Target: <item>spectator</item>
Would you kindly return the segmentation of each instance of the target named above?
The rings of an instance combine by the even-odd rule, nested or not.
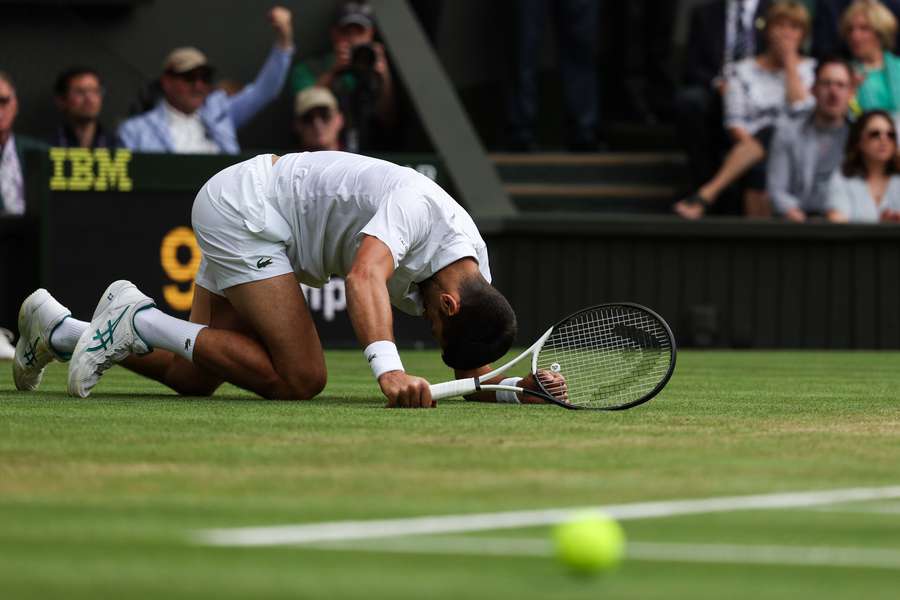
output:
[[[842,39],[841,26],[841,18],[848,6],[852,4],[855,0],[815,0],[812,41],[812,56],[821,57],[841,55],[846,57],[850,56],[846,43]],[[884,5],[896,18],[900,18],[900,0],[881,0]],[[896,47],[897,35],[893,46]]]
[[[318,86],[314,86],[297,93],[295,104],[295,114],[293,128],[298,140],[300,151],[341,150],[340,136],[344,121],[343,116],[339,109],[334,95],[326,88]]]
[[[51,145],[59,147],[103,148],[115,148],[115,139],[107,135],[98,118],[102,108],[104,90],[99,74],[91,67],[78,66],[67,69],[58,75],[54,88],[56,103],[62,117],[62,122],[57,131],[50,141]]]
[[[874,110],[863,114],[852,127],[847,141],[845,157],[841,168],[834,172],[829,182],[826,208],[829,221],[840,223],[875,223],[879,221],[900,222],[900,168],[898,164],[896,131],[891,114],[882,110]]]
[[[847,8],[841,19],[841,32],[848,45],[861,81],[856,93],[856,107],[858,112],[876,109],[881,109],[896,114],[900,105],[900,57],[889,51],[893,48],[897,30],[897,20],[883,4],[874,0],[856,0]]]
[[[814,80],[815,60],[800,56],[800,47],[809,27],[809,14],[803,4],[796,0],[778,0],[771,5],[766,14],[765,36],[767,48],[758,56],[740,61],[734,65],[733,73],[728,76],[725,103],[725,125],[734,143],[716,174],[692,196],[674,205],[675,212],[685,218],[696,219],[702,216],[708,206],[715,202],[721,192],[745,174],[744,213],[749,216],[767,216],[771,212],[765,192],[765,170],[763,161],[776,123],[780,117],[811,108],[813,100],[809,92]]]
[[[595,54],[596,31],[598,24],[598,2],[594,0],[521,0],[513,3],[512,13],[515,35],[513,45],[513,81],[507,97],[507,148],[513,151],[537,151],[535,128],[538,110],[538,70],[542,37],[549,9],[555,29],[568,132],[568,148],[572,151],[595,151],[597,147],[598,101],[597,68]]]
[[[18,111],[16,90],[12,79],[7,73],[0,71],[0,215],[6,214],[21,215],[26,210],[24,179],[26,151],[34,149],[45,149],[46,145],[39,141],[23,135],[14,135],[13,128]]]
[[[823,216],[829,178],[841,163],[849,130],[848,111],[853,89],[853,72],[849,64],[841,58],[824,59],[818,66],[812,92],[816,102],[815,110],[808,114],[779,124],[772,140],[767,165],[767,189],[776,212],[792,222],[803,222],[810,216]]]
[[[393,80],[384,45],[375,41],[375,25],[371,7],[365,2],[351,1],[341,5],[334,25],[331,30],[332,51],[324,56],[305,60],[293,68],[291,82],[295,94],[315,85],[330,89],[334,94],[346,119],[347,150],[353,152],[384,146],[386,136],[394,125],[396,112],[396,99]]]
[[[246,123],[260,110],[277,96],[283,85],[294,51],[291,12],[282,6],[269,10],[268,16],[276,35],[275,44],[255,81],[231,97],[223,90],[212,91],[211,85],[213,70],[204,54],[195,48],[187,47],[173,49],[164,62],[160,85],[164,96],[152,110],[127,120],[118,128],[121,144],[137,152],[197,153],[222,153],[235,154],[239,152],[237,129]]]

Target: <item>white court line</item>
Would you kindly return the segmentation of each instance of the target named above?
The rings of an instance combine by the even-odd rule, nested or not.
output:
[[[601,506],[459,515],[431,516],[382,520],[326,522],[296,525],[201,530],[191,533],[192,542],[220,546],[258,546],[291,545],[329,541],[352,540],[474,531],[508,529],[556,524],[569,519],[575,514],[593,511],[602,511],[617,519],[623,520],[746,510],[798,508],[858,501],[900,498],[900,486],[875,488],[854,488],[819,491],[663,501]]]
[[[647,561],[794,566],[805,566],[900,569],[900,549],[877,548],[780,546],[763,545],[705,544],[628,542],[626,552],[628,560],[643,560]],[[357,541],[327,542],[312,544],[315,549],[344,551],[417,554],[548,557],[554,554],[553,545],[547,540],[526,538],[453,537],[423,537]]]

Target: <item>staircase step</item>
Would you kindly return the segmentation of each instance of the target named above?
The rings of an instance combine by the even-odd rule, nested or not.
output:
[[[684,183],[687,173],[686,158],[679,153],[608,153],[586,154],[551,153],[498,153],[489,155],[504,182],[527,183],[640,183],[650,181],[657,183],[678,186]]]
[[[663,185],[604,184],[511,183],[503,187],[522,211],[584,211],[607,212],[646,212],[657,213],[669,211],[677,192],[676,187]]]

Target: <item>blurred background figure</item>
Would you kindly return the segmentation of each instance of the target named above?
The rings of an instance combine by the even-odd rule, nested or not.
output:
[[[18,112],[18,103],[15,86],[10,75],[0,70],[0,215],[22,215],[26,209],[24,174],[26,158],[25,154],[29,149],[46,149],[46,144],[27,136],[14,134],[13,128]]]
[[[115,148],[115,136],[109,136],[98,119],[102,108],[104,91],[100,76],[92,67],[76,66],[67,69],[58,75],[54,88],[56,106],[61,114],[62,122],[50,140],[50,145],[58,147],[105,148]]]
[[[507,125],[506,148],[512,151],[536,151],[538,147],[535,131],[538,109],[538,69],[545,24],[549,16],[555,29],[562,89],[566,115],[567,147],[570,151],[588,152],[597,150],[598,102],[597,66],[595,53],[598,22],[598,0],[520,0],[511,3],[514,37],[512,50],[513,58],[512,72],[513,78],[507,97]]]
[[[847,9],[841,18],[840,25],[841,33],[850,51],[859,82],[857,90],[855,107],[857,112],[878,109],[884,110],[896,115],[900,106],[900,57],[891,52],[894,47],[897,31],[897,18],[882,4],[874,0],[856,0]]]
[[[675,114],[679,138],[688,157],[691,187],[696,190],[713,176],[731,143],[723,124],[723,101],[726,85],[726,76],[736,62],[755,56],[764,46],[761,24],[769,4],[769,0],[717,0],[695,6],[691,11],[684,68],[684,85],[675,94]]]
[[[846,9],[856,0],[814,0],[814,16],[811,54],[818,58],[838,55],[850,58],[850,53],[841,31],[841,21]],[[900,18],[900,0],[882,0],[881,2],[896,18]],[[897,35],[895,40],[891,47],[896,47]]]
[[[297,93],[295,101],[295,114],[293,124],[293,129],[298,141],[298,151],[343,150],[340,137],[344,122],[343,116],[338,106],[336,98],[328,89],[320,86],[314,86]]]
[[[614,22],[625,25],[611,28],[604,34],[613,37],[613,46],[623,49],[623,60],[616,62],[622,65],[622,99],[625,117],[644,124],[672,121],[675,86],[672,68],[673,48],[673,33],[681,4],[680,0],[670,0],[663,2],[648,0],[629,0],[628,2],[616,3]],[[604,117],[608,118],[614,99],[608,95],[604,100]]]
[[[765,191],[766,186],[764,158],[778,119],[811,108],[814,101],[809,91],[813,84],[815,61],[800,55],[800,47],[810,27],[809,13],[803,4],[795,0],[778,0],[767,9],[765,28],[765,48],[758,56],[737,62],[727,78],[725,97],[725,125],[734,144],[716,174],[693,195],[675,204],[674,211],[684,218],[695,219],[701,217],[705,211],[729,185],[744,177],[744,215],[757,217],[768,216],[771,211]]]
[[[793,222],[803,222],[810,216],[824,217],[828,182],[832,174],[841,164],[849,130],[849,102],[853,92],[853,70],[847,62],[837,57],[819,62],[812,93],[817,103],[813,112],[796,118],[784,120],[778,124],[772,141],[767,162],[767,190],[776,213]]]
[[[291,85],[295,93],[316,85],[331,89],[345,118],[345,143],[347,151],[356,152],[385,148],[396,119],[396,97],[393,79],[384,46],[375,40],[375,22],[371,6],[364,2],[346,2],[340,6],[335,22],[330,32],[332,51],[323,56],[306,59],[296,65],[291,74]]]
[[[268,18],[275,33],[275,44],[255,80],[230,97],[224,90],[213,91],[212,84],[213,70],[204,54],[196,48],[184,47],[173,50],[164,61],[162,74],[159,81],[163,96],[150,111],[125,121],[120,127],[118,134],[122,145],[136,152],[191,153],[238,153],[240,149],[236,131],[278,95],[284,83],[294,51],[292,17],[288,8],[276,7],[268,11]]]
[[[833,222],[846,223],[876,223],[880,221],[900,222],[900,167],[898,163],[896,129],[891,115],[885,111],[875,110],[863,114],[854,124],[851,129],[842,166],[832,176],[829,182],[826,209],[828,219]]]

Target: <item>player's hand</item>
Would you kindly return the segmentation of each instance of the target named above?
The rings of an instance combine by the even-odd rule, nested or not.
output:
[[[519,385],[520,387],[536,391],[544,391],[548,392],[560,401],[568,403],[568,393],[566,381],[563,375],[560,373],[544,369],[539,369],[536,375],[530,374],[523,378]],[[545,403],[545,401],[538,397],[525,394],[521,394],[519,400],[523,403]],[[538,379],[543,386],[543,390],[537,382]]]
[[[287,48],[293,46],[293,38],[292,15],[290,10],[282,6],[274,6],[267,14],[267,18],[276,34],[277,42],[279,46]]]
[[[387,408],[434,408],[438,404],[432,399],[429,382],[422,378],[409,375],[403,371],[388,371],[379,377],[379,384],[388,401],[386,405]]]

